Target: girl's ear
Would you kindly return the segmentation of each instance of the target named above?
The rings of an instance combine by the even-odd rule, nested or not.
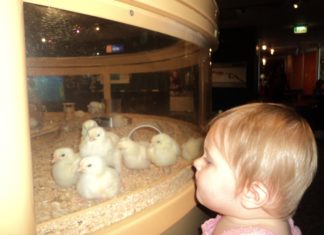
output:
[[[268,189],[260,182],[253,182],[250,186],[246,186],[243,191],[242,193],[241,202],[243,206],[244,207],[248,209],[253,209],[262,207],[268,200],[269,196]]]

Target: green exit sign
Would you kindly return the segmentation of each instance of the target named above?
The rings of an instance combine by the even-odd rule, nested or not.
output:
[[[294,29],[294,33],[297,34],[307,33],[307,26],[303,25],[298,25],[300,26],[295,26]]]

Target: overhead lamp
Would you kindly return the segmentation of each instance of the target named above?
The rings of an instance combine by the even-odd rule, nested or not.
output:
[[[267,50],[267,46],[268,45],[264,44],[261,46],[262,50],[265,50],[263,51]]]
[[[293,30],[294,34],[300,34],[307,33],[307,26],[305,25],[298,25],[294,26]]]
[[[100,25],[96,23],[95,25],[94,23],[94,30],[96,31],[100,31],[101,30]]]
[[[293,0],[292,3],[292,5],[294,9],[298,9],[300,6],[302,1],[300,0]]]
[[[262,60],[262,65],[265,66],[267,61],[265,57],[263,57]]]
[[[273,55],[275,51],[274,48],[271,48],[270,50],[270,54]]]

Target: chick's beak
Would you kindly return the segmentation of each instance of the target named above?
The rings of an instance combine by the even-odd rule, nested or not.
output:
[[[85,169],[84,165],[82,164],[80,164],[77,170],[77,172],[83,172]]]
[[[55,163],[58,159],[57,155],[54,155],[53,153],[51,161],[52,164]]]

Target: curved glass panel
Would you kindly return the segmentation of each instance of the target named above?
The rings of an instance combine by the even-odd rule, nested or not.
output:
[[[200,51],[198,47],[167,35],[122,23],[44,6],[24,2],[25,34],[29,84],[36,85],[37,89],[29,87],[29,97],[37,97],[37,106],[31,98],[30,103],[37,107],[42,107],[41,111],[54,112],[64,112],[64,103],[74,103],[76,111],[88,112],[88,104],[92,101],[103,103],[106,109],[102,114],[107,116],[112,112],[140,113],[175,117],[195,122],[197,121],[199,76]]]
[[[27,57],[59,57],[82,56],[91,56],[106,55],[118,53],[135,53],[141,51],[152,50],[169,46],[177,41],[176,39],[163,34],[113,21],[90,16],[38,5],[28,3],[24,3],[25,34],[26,40]]]

